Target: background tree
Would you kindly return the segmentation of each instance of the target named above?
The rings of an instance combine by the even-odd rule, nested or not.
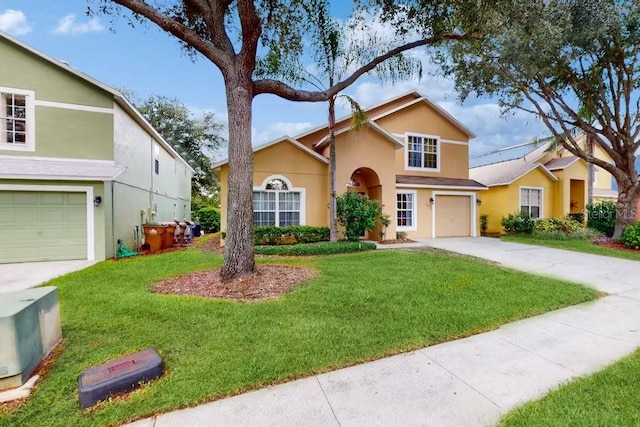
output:
[[[556,140],[572,154],[609,172],[618,184],[618,217],[614,233],[615,238],[620,237],[625,226],[637,220],[633,212],[640,195],[640,184],[634,162],[636,153],[640,147],[640,68],[638,62],[640,50],[640,3],[632,0],[565,0],[549,1],[514,0],[493,8],[491,26],[485,27],[488,36],[468,44],[451,46],[440,57],[446,72],[454,76],[463,100],[472,93],[499,97],[505,111],[517,109],[539,116]],[[612,163],[596,158],[593,153],[592,146],[597,145],[613,159]],[[585,133],[588,142],[587,146],[578,144],[576,129]]]
[[[378,56],[393,48],[399,41],[383,37],[371,26],[372,22],[356,17],[347,21],[341,21],[331,17],[329,4],[320,0],[311,0],[303,6],[309,18],[305,24],[307,38],[306,42],[313,57],[313,71],[300,62],[300,57],[290,58],[291,63],[278,60],[269,62],[270,56],[258,65],[257,76],[275,78],[321,91],[326,91],[344,78],[349,72],[370,62]],[[337,194],[335,133],[336,129],[336,102],[341,100],[348,104],[351,114],[351,132],[358,132],[364,129],[368,122],[365,112],[353,97],[339,92],[328,97],[328,113],[327,140],[329,147],[330,181],[329,214],[330,222],[330,241],[337,242],[337,227],[338,223],[336,201]],[[422,65],[420,61],[400,53],[379,64],[368,73],[373,75],[380,81],[393,83],[422,75]]]
[[[195,171],[192,183],[192,199],[198,199],[207,198],[219,192],[219,182],[212,170],[212,157],[225,141],[220,134],[224,126],[215,121],[213,112],[204,112],[202,117],[197,117],[183,104],[178,99],[155,95],[144,100],[136,102],[136,107],[150,123],[175,150],[184,158]]]
[[[251,139],[252,99],[259,94],[270,93],[289,100],[315,102],[327,100],[353,83],[362,75],[396,54],[415,47],[439,43],[445,40],[465,40],[476,36],[477,21],[469,21],[471,28],[448,19],[452,9],[464,11],[465,4],[473,5],[476,1],[433,1],[420,12],[434,21],[443,23],[422,33],[418,40],[405,43],[377,57],[325,91],[312,91],[296,89],[276,79],[255,78],[254,74],[258,60],[258,52],[263,51],[274,60],[278,60],[274,52],[282,59],[301,55],[303,28],[309,17],[303,6],[309,0],[97,0],[100,13],[115,14],[123,12],[115,6],[122,6],[133,14],[124,13],[131,21],[148,20],[180,40],[190,53],[203,55],[221,71],[225,85],[229,125],[228,157],[229,161],[227,227],[224,262],[221,271],[222,278],[228,280],[253,273],[255,269],[255,256],[253,246],[252,182],[253,178],[253,154]]]

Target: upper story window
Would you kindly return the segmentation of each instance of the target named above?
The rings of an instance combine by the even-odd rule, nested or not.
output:
[[[406,165],[407,169],[416,169],[434,171],[439,171],[440,159],[440,142],[439,138],[435,136],[415,134],[406,134],[406,142],[405,146],[406,154]]]
[[[305,221],[305,191],[301,188],[293,188],[286,178],[282,177],[270,177],[265,180],[262,187],[254,187],[253,197],[254,225],[259,226],[277,226],[281,227],[295,225],[303,225]]]
[[[6,88],[0,87],[0,150],[9,150],[34,151],[35,147],[35,123],[34,92],[17,89]]]
[[[159,174],[160,165],[159,160],[160,153],[160,149],[159,145],[155,144],[154,145],[154,170],[155,174]]]

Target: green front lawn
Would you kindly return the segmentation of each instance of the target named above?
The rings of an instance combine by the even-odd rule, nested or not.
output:
[[[632,260],[640,260],[640,253],[626,251],[595,245],[590,240],[580,239],[549,239],[541,237],[526,235],[511,235],[502,236],[502,241],[544,246],[592,254]]]
[[[632,355],[594,375],[574,381],[562,387],[539,400],[528,403],[516,409],[503,417],[500,426],[520,426],[524,427],[533,426],[556,426],[560,427],[569,426],[640,426],[640,365],[640,350]]]
[[[95,426],[121,423],[159,412],[197,404],[286,380],[322,372],[488,330],[507,322],[596,298],[596,291],[577,285],[509,270],[478,260],[428,251],[408,252],[389,250],[315,258],[267,259],[262,262],[310,266],[320,272],[316,278],[277,300],[249,303],[151,294],[149,290],[154,282],[166,277],[221,265],[221,257],[191,249],[159,255],[104,262],[83,271],[70,274],[50,283],[59,287],[65,343],[64,351],[28,403],[16,412],[0,414],[0,426]],[[164,358],[167,369],[166,375],[123,400],[111,401],[89,411],[81,411],[77,399],[77,376],[86,368],[147,347],[155,347]]]

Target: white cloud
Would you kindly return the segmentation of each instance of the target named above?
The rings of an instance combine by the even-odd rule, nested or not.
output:
[[[282,136],[290,136],[292,137],[305,131],[312,128],[312,124],[309,122],[274,122],[265,129],[260,131],[255,128],[252,128],[252,142],[254,146],[260,145],[266,143]]]
[[[17,36],[29,33],[32,29],[31,25],[28,21],[26,15],[20,10],[6,9],[5,11],[0,13],[0,30],[8,33]]]
[[[61,35],[76,35],[100,32],[106,28],[100,23],[99,18],[94,18],[82,23],[76,22],[76,16],[73,14],[69,14],[60,19],[56,27],[53,31],[54,34]]]

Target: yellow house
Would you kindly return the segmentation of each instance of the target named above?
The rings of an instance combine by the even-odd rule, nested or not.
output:
[[[501,218],[511,213],[522,211],[529,213],[533,218],[562,217],[570,213],[584,213],[588,198],[588,167],[585,161],[573,155],[563,148],[550,150],[550,141],[531,149],[532,143],[503,148],[484,157],[485,164],[470,168],[470,177],[489,187],[488,191],[483,194],[479,213],[488,215],[488,233],[502,233]],[[593,185],[593,201],[616,199],[617,191],[612,189],[611,175],[606,171],[594,166]],[[611,162],[610,157],[600,147],[594,146],[594,156]],[[578,144],[584,144],[584,134],[577,137]]]
[[[384,213],[389,215],[392,221],[386,232],[386,238],[395,238],[397,232],[405,232],[409,238],[426,238],[450,236],[476,236],[478,232],[478,192],[487,187],[469,178],[468,143],[475,135],[465,126],[426,96],[414,91],[367,109],[368,127],[357,133],[351,131],[349,117],[338,120],[336,128],[336,169],[338,194],[350,191],[357,191],[381,202]],[[282,226],[294,225],[329,226],[329,169],[327,135],[327,126],[322,126],[292,138],[286,136],[254,149],[254,224]],[[213,166],[221,181],[221,229],[226,230],[227,190],[228,165],[226,160]],[[380,226],[364,237],[380,241]]]

